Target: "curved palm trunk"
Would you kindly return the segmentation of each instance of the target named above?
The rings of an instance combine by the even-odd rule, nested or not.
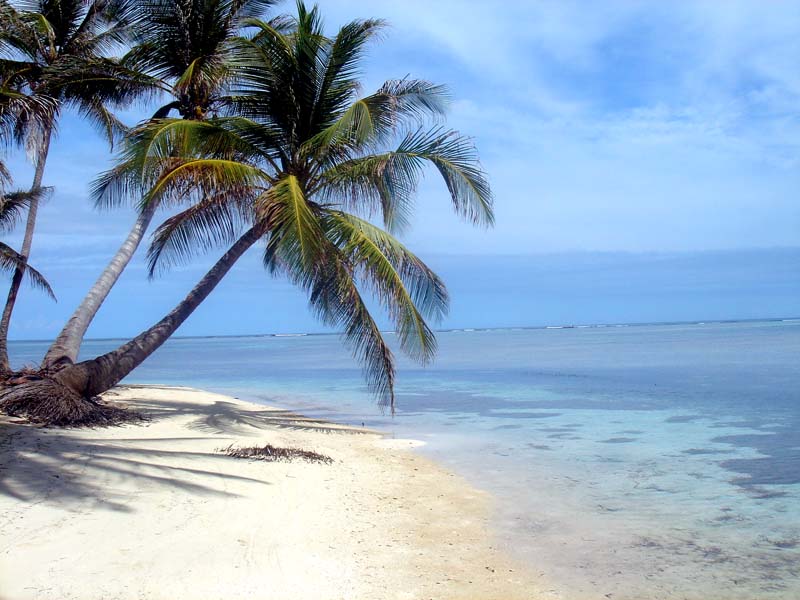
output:
[[[149,226],[156,209],[155,205],[149,204],[139,216],[125,241],[91,288],[48,350],[42,362],[42,369],[48,369],[73,364],[77,359],[84,336],[96,314],[134,255]],[[152,119],[166,118],[171,110],[181,107],[180,101],[173,101],[163,106],[153,115]]]
[[[137,219],[128,236],[70,318],[43,358],[42,368],[47,368],[74,363],[77,359],[84,335],[96,314],[135,253],[155,213],[156,207],[154,203],[147,206]]]
[[[157,323],[117,349],[96,358],[66,367],[57,373],[52,379],[84,397],[91,398],[111,388],[131,372],[167,340],[212,291],[239,258],[259,239],[263,232],[263,228],[256,226],[249,230],[235,242],[189,293],[173,310]]]
[[[30,201],[26,223],[26,227],[20,252],[23,261],[26,265],[30,253],[38,211],[39,198],[36,192],[40,190],[50,145],[52,130],[50,126],[43,131],[42,146],[37,158],[33,182],[31,187],[32,197]],[[7,344],[10,321],[24,274],[24,268],[17,267],[14,272],[11,284],[0,322],[0,374],[9,373],[10,369]]]

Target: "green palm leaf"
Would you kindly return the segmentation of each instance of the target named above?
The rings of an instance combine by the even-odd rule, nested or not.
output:
[[[179,119],[162,119],[150,121],[132,131],[121,152],[116,166],[97,178],[92,184],[92,195],[97,206],[106,207],[117,206],[127,201],[141,199],[144,204],[167,197],[171,201],[186,201],[193,197],[202,198],[205,194],[218,192],[225,186],[239,187],[245,183],[251,184],[260,180],[270,182],[269,175],[238,160],[245,156],[257,156],[260,147],[238,133],[237,128],[246,128],[245,119],[231,118],[211,121],[194,121]]]
[[[52,97],[33,94],[28,94],[0,84],[0,145],[9,145],[13,143],[23,143],[27,135],[33,132],[35,136],[44,129],[46,125],[54,121],[58,113],[58,104]],[[0,65],[0,73],[4,67]]]
[[[320,193],[331,200],[342,198],[348,208],[367,208],[370,215],[379,207],[387,227],[393,230],[401,228],[407,223],[407,216],[413,207],[411,201],[422,176],[425,163],[434,165],[446,183],[454,207],[457,213],[475,224],[491,225],[493,221],[493,202],[489,185],[477,161],[474,145],[455,132],[435,129],[431,131],[420,130],[407,134],[395,151],[355,158],[341,162],[326,170],[321,176],[317,185]]]
[[[253,187],[270,184],[271,180],[261,169],[236,160],[212,158],[199,158],[181,162],[160,176],[158,180],[142,199],[142,206],[155,202],[160,203],[171,200],[184,201],[188,197],[202,197],[227,189],[239,187]]]
[[[393,355],[364,301],[358,289],[346,257],[332,244],[323,242],[317,246],[320,252],[310,265],[305,264],[296,253],[285,253],[278,251],[272,243],[274,234],[270,238],[264,257],[264,264],[273,274],[286,276],[294,283],[308,292],[310,309],[324,323],[340,330],[344,342],[352,351],[354,356],[362,365],[369,390],[377,396],[381,406],[389,406],[394,414],[395,400],[394,391],[395,371]]]
[[[309,292],[309,302],[312,309],[330,327],[341,328],[343,341],[352,351],[354,356],[362,365],[368,389],[376,395],[382,408],[389,406],[393,415],[395,410],[394,386],[396,375],[393,355],[380,330],[369,311],[345,262],[335,255],[329,254],[320,265],[307,288]]]
[[[34,191],[16,191],[4,193],[0,198],[0,232],[7,232],[11,231],[21,218],[24,211],[28,209],[31,201],[35,199],[41,200],[51,193],[52,189],[44,187]]]
[[[361,87],[357,78],[359,71],[359,63],[367,43],[385,27],[385,21],[374,19],[353,21],[343,26],[331,42],[325,44],[319,58],[323,68],[320,73],[321,77],[316,92],[316,99],[311,117],[312,127],[318,128],[326,125],[330,116],[338,113],[348,105]]]
[[[50,285],[42,274],[27,263],[27,259],[3,242],[0,242],[0,270],[10,273],[19,270],[23,272],[33,287],[46,293],[51,299],[56,300],[56,297]]]
[[[363,274],[363,278],[373,289],[393,320],[403,349],[409,355],[423,363],[430,362],[436,350],[436,340],[423,315],[439,322],[447,312],[449,299],[445,285],[437,275],[394,237],[368,222],[343,212],[331,211],[326,216],[327,231],[332,240],[349,259],[350,263]]]
[[[271,234],[268,244],[268,252],[280,258],[282,263],[292,265],[298,272],[310,272],[314,264],[320,257],[324,243],[324,234],[317,216],[310,208],[300,182],[295,175],[288,175],[275,184],[263,197],[257,209],[259,216],[270,223]]]
[[[248,188],[233,188],[219,194],[206,198],[164,221],[153,234],[153,240],[148,251],[148,273],[151,278],[156,274],[179,264],[183,264],[196,255],[224,245],[229,245],[236,241],[246,227],[252,224],[253,218],[252,210],[253,202],[248,196],[249,192]]]
[[[341,116],[306,143],[304,147],[306,152],[329,152],[332,146],[344,146],[348,148],[358,149],[388,141],[400,128],[413,124],[419,125],[429,118],[439,118],[443,116],[448,97],[446,88],[426,81],[402,79],[386,81],[376,93],[358,100],[345,109]]]
[[[235,38],[250,20],[261,16],[266,9],[275,4],[274,0],[138,0],[133,6],[133,19],[137,26],[137,45],[125,56],[123,63],[138,71],[144,72],[171,85],[176,101],[175,106],[183,118],[196,119],[206,118],[208,111],[217,109],[225,104],[225,91],[241,61],[242,46]]]

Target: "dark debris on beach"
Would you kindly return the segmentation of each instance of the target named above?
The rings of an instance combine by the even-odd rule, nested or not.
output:
[[[282,448],[267,444],[262,447],[258,446],[250,447],[236,447],[232,445],[218,451],[235,458],[270,461],[287,461],[300,460],[317,463],[332,464],[333,460],[331,457],[312,451],[305,450],[297,448]]]

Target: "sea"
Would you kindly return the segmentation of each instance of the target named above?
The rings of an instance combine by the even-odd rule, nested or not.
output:
[[[553,596],[571,599],[647,600],[652,599],[755,600],[800,598],[800,318],[768,321],[609,325],[445,331],[438,333],[439,350],[435,363],[424,368],[398,356],[397,414],[383,412],[366,390],[360,370],[336,335],[173,338],[124,381],[128,383],[156,383],[204,388],[338,422],[376,428],[390,436],[423,440],[420,451],[493,495],[494,543],[525,563]],[[46,348],[45,342],[12,342],[10,355],[17,366],[38,361]],[[95,340],[86,342],[82,353],[88,357],[115,347],[119,341]]]

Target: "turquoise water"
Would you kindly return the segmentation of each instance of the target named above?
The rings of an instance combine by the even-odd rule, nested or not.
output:
[[[359,370],[334,336],[172,339],[126,381],[191,385],[340,421],[378,427],[398,437],[413,437],[427,441],[424,451],[496,496],[497,543],[524,561],[565,598],[655,599],[660,598],[745,599],[800,598],[800,320],[776,322],[719,323],[444,332],[439,335],[440,351],[435,365],[423,369],[401,360],[398,381],[398,412],[395,418],[382,414],[364,390]],[[15,363],[35,362],[45,349],[41,342],[15,342],[10,349]],[[85,346],[86,355],[114,346],[114,341],[91,341]]]

